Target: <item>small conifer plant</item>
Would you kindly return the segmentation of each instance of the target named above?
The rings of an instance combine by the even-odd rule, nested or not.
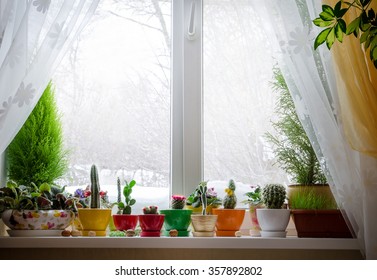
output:
[[[63,132],[60,118],[55,101],[53,85],[49,83],[37,104],[23,126],[8,147],[7,154],[9,179],[14,181],[21,185],[31,185],[31,183],[38,185],[45,183],[51,184],[65,174],[68,168],[67,152],[63,146]]]

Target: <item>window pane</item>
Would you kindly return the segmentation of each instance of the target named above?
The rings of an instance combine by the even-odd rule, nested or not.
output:
[[[237,184],[239,201],[246,198],[242,195],[248,191],[250,185],[264,184],[268,182],[276,182],[287,183],[287,177],[274,163],[274,158],[270,148],[263,135],[268,131],[272,131],[270,120],[274,117],[275,97],[271,90],[272,69],[275,63],[265,39],[263,31],[259,27],[260,20],[251,7],[251,1],[204,0],[203,29],[203,58],[204,98],[203,102],[204,114],[204,174],[205,180],[210,180],[209,185],[217,188],[220,198],[225,195],[223,190],[229,179],[233,178]]]
[[[102,189],[110,192],[110,198],[114,201],[116,197],[116,187],[117,177],[127,180],[135,179],[137,183],[132,196],[137,199],[136,208],[140,209],[146,205],[159,203],[159,207],[168,207],[170,164],[170,41],[171,1],[130,1],[105,0],[100,2],[99,8],[89,24],[84,30],[76,44],[68,53],[53,78],[56,88],[58,106],[61,110],[67,148],[71,151],[70,158],[70,171],[64,183],[74,187],[89,184],[89,170],[92,163],[97,164],[100,170],[100,180]]]

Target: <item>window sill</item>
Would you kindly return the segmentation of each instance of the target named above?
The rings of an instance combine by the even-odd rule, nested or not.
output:
[[[295,237],[279,238],[266,238],[245,236],[240,238],[230,237],[202,238],[184,237],[173,238],[167,237],[154,238],[140,237],[127,238],[125,237],[0,237],[0,248],[177,248],[220,249],[297,249],[338,250],[360,250],[356,239],[307,238],[299,238]]]

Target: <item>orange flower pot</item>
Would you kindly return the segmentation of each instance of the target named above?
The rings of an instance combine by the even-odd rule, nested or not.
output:
[[[235,233],[239,230],[243,222],[245,214],[245,210],[243,209],[220,209],[216,208],[218,209],[212,209],[214,215],[217,215],[218,217],[216,224],[216,236],[228,236],[235,237]]]

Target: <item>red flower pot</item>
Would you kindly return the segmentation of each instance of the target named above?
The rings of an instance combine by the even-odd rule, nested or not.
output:
[[[140,236],[143,237],[159,237],[160,235],[162,226],[164,222],[165,215],[159,214],[146,214],[142,215],[139,215],[139,221],[142,231]]]
[[[137,224],[138,220],[138,215],[118,214],[114,214],[113,217],[114,224],[117,230],[124,231],[131,229],[134,230]]]

